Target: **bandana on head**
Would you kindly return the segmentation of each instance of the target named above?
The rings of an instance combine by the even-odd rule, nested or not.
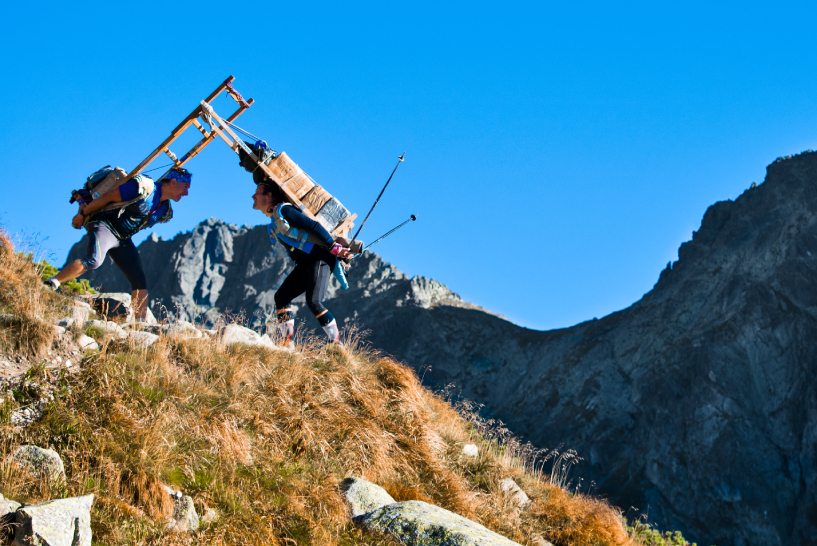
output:
[[[167,180],[175,180],[181,183],[191,184],[192,174],[188,172],[185,173],[174,170],[170,170],[165,176],[163,176],[160,182]]]

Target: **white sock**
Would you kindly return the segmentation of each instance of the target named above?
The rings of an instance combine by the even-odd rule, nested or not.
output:
[[[53,288],[55,291],[62,284],[55,278],[57,277],[50,277],[46,282],[50,284]]]
[[[277,324],[279,334],[284,342],[291,342],[294,332],[294,319],[293,319]]]
[[[330,339],[330,340],[334,342],[339,343],[339,332],[335,318],[329,323],[322,327],[326,334]]]

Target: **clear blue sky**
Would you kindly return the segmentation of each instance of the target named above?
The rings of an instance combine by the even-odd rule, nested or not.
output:
[[[31,3],[9,2],[0,7],[4,113],[0,147],[2,190],[0,221],[10,231],[39,239],[60,265],[81,234],[69,226],[75,208],[67,199],[89,174],[107,163],[133,169],[222,79],[234,74],[238,90],[257,101],[238,123],[286,153],[362,218],[404,150],[408,156],[360,237],[369,241],[415,213],[419,219],[374,248],[406,273],[438,279],[466,299],[536,330],[564,327],[626,307],[650,290],[662,269],[697,228],[707,205],[740,195],[776,157],[817,147],[817,57],[814,53],[815,2],[403,3],[300,3],[246,2]],[[190,196],[178,204],[175,220],[155,231],[167,239],[209,217],[254,226],[266,219],[251,208],[252,181],[225,145],[218,141],[188,165],[195,177]]]

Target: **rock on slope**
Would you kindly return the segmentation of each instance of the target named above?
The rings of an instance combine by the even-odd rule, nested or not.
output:
[[[771,163],[764,183],[732,201],[718,202],[707,210],[700,229],[679,250],[679,260],[662,272],[656,286],[639,301],[622,311],[566,329],[543,332],[524,329],[465,303],[439,283],[418,277],[410,279],[371,253],[355,263],[352,290],[334,293],[333,313],[358,319],[371,332],[372,343],[419,368],[431,367],[424,380],[438,387],[455,382],[467,398],[487,404],[485,410],[540,446],[566,445],[587,459],[578,472],[618,505],[639,507],[663,528],[678,528],[698,543],[791,545],[817,544],[817,505],[815,459],[817,436],[817,399],[814,380],[817,364],[817,154],[806,153]],[[140,248],[152,288],[151,296],[191,314],[210,307],[240,309],[262,314],[272,312],[272,295],[287,271],[283,257],[272,258],[263,228],[236,228],[211,220],[170,241],[147,240]],[[127,290],[124,278],[107,263],[90,278],[108,290]]]

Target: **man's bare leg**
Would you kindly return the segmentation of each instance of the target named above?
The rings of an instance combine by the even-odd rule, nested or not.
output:
[[[144,321],[147,315],[147,309],[148,291],[145,289],[132,290],[132,306],[134,319]]]
[[[85,272],[85,268],[80,260],[76,260],[69,264],[64,268],[55,276],[56,280],[62,283],[74,279],[80,275]]]

